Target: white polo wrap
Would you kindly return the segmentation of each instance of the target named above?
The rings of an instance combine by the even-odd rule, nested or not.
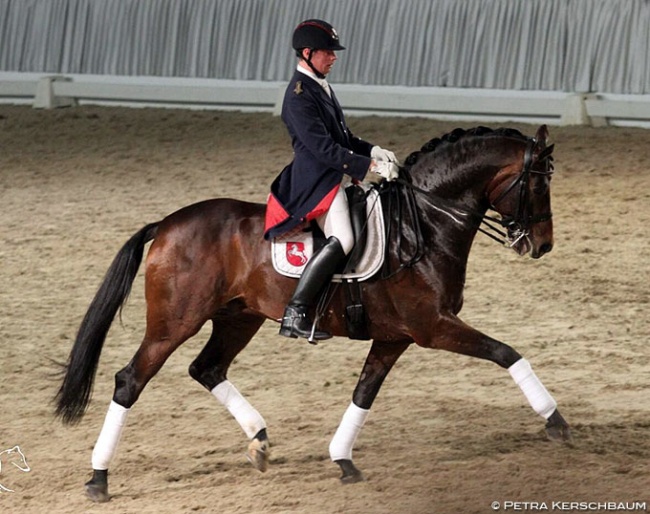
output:
[[[343,460],[352,460],[352,450],[357,437],[365,423],[370,411],[356,406],[354,403],[351,403],[344,414],[337,430],[330,444],[329,448],[330,456],[332,461]]]
[[[227,380],[217,385],[211,392],[220,403],[225,406],[241,427],[249,438],[251,439],[261,430],[266,428],[266,422],[259,413],[241,394],[232,383]]]
[[[107,470],[115,454],[127,417],[129,410],[113,401],[111,401],[105,419],[104,424],[101,431],[92,453],[92,468],[95,470]]]
[[[530,364],[526,359],[522,358],[510,367],[508,370],[514,380],[521,389],[535,412],[547,419],[552,415],[557,406],[556,402],[535,374]]]

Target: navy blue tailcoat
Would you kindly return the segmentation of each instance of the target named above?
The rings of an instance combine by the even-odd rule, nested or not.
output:
[[[287,127],[294,151],[294,159],[282,171],[272,183],[267,205],[265,231],[265,238],[270,239],[289,231],[303,222],[316,218],[328,210],[345,174],[359,181],[363,180],[371,163],[370,154],[373,145],[354,136],[346,126],[342,109],[331,89],[331,98],[319,83],[304,73],[296,71],[285,92],[282,109],[282,119]]]

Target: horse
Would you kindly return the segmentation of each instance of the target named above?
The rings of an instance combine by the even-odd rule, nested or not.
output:
[[[6,462],[7,464],[11,464],[23,472],[29,472],[31,469],[27,463],[26,458],[19,446],[13,446],[15,447],[0,452],[0,476],[2,473],[2,462],[5,456],[7,457]],[[0,484],[0,493],[5,492],[13,492],[15,491]]]
[[[397,180],[379,185],[387,226],[385,265],[376,275],[359,284],[364,301],[371,346],[352,397],[329,446],[330,459],[339,466],[341,483],[353,483],[366,479],[352,460],[352,448],[386,376],[404,351],[412,344],[488,360],[508,370],[535,412],[545,419],[547,437],[560,441],[571,440],[571,431],[551,395],[534,372],[530,363],[511,347],[471,327],[458,317],[462,305],[467,262],[472,242],[480,229],[485,221],[520,255],[538,259],[551,251],[554,243],[550,195],[553,145],[548,145],[548,128],[542,124],[531,138],[513,129],[459,129],[431,141],[407,157]],[[92,456],[92,477],[84,486],[91,501],[109,501],[107,472],[130,411],[149,381],[181,344],[194,335],[210,320],[213,332],[189,368],[189,375],[214,395],[236,419],[249,439],[246,455],[255,468],[264,472],[269,465],[270,444],[264,419],[227,378],[229,366],[267,320],[279,321],[297,280],[283,276],[272,268],[271,243],[263,239],[265,205],[228,198],[215,198],[192,204],[138,230],[117,253],[83,319],[63,372],[63,379],[55,398],[57,415],[67,424],[80,422],[89,402],[94,376],[109,327],[126,300],[143,258],[145,245],[151,242],[145,261],[146,330],[140,345],[128,364],[115,375],[114,393]],[[349,336],[343,314],[346,306],[343,290],[335,287],[319,314],[319,326],[337,336]]]

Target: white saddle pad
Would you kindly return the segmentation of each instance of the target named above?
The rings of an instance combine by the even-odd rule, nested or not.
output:
[[[368,224],[366,247],[362,256],[354,270],[349,273],[334,275],[333,280],[339,282],[346,279],[355,279],[362,281],[372,277],[382,267],[385,250],[385,235],[383,214],[378,192],[374,189],[369,192],[366,204],[366,209]],[[305,266],[313,254],[314,244],[312,231],[304,231],[305,226],[301,226],[277,238],[272,241],[272,259],[275,270],[283,275],[296,278],[300,276]]]

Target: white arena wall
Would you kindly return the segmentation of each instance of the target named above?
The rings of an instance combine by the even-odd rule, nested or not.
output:
[[[0,0],[0,101],[27,103],[43,108],[92,103],[116,103],[130,105],[188,106],[198,108],[278,111],[282,91],[295,66],[289,41],[293,28],[300,20],[314,16],[332,21],[346,47],[330,78],[348,114],[411,115],[450,119],[543,121],[552,124],[641,125],[650,124],[650,2],[646,0],[132,0]]]
[[[348,115],[415,116],[439,119],[496,122],[516,121],[554,125],[631,126],[650,127],[650,95],[585,94],[550,91],[523,91],[500,89],[445,88],[340,84],[336,86],[337,95]],[[253,111],[279,113],[286,82],[241,81],[221,79],[202,79],[93,75],[49,75],[0,72],[0,102],[29,104],[37,108],[51,108],[93,104],[108,105],[148,106]]]

